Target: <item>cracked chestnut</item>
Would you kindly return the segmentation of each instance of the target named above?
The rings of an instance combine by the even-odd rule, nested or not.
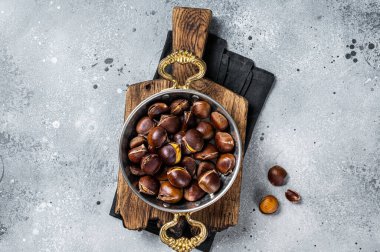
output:
[[[195,180],[193,180],[190,186],[184,190],[184,198],[188,201],[192,202],[196,201],[200,199],[206,194],[199,186],[197,181]]]
[[[131,149],[141,145],[142,143],[143,145],[146,141],[146,138],[143,136],[137,136],[135,137],[130,140],[130,144],[129,145]]]
[[[185,111],[183,116],[182,119],[182,126],[181,130],[183,131],[187,131],[185,130],[195,127],[197,121],[192,112],[190,111]]]
[[[151,146],[155,148],[159,148],[160,147],[166,142],[167,138],[167,134],[166,130],[162,127],[161,126],[158,126],[154,127],[149,131],[147,139],[148,141],[149,146]]]
[[[213,163],[209,161],[202,161],[204,162],[200,162],[197,169],[197,177],[199,178],[201,174],[207,171],[211,170],[215,170],[215,166],[214,163]]]
[[[213,124],[218,130],[223,131],[228,128],[229,124],[228,121],[225,116],[220,113],[216,111],[215,111],[211,113],[210,119]]]
[[[187,156],[184,156],[181,162],[181,166],[185,168],[190,174],[193,178],[196,172],[197,165],[195,160],[191,157]]]
[[[156,103],[155,103],[149,107],[148,112],[148,116],[151,118],[156,118],[162,114],[167,112],[169,111],[169,107],[164,103],[160,102]]]
[[[285,169],[282,167],[278,165],[276,165],[269,169],[268,174],[268,179],[272,185],[273,184],[275,186],[281,186],[285,184],[286,182],[287,173]]]
[[[216,163],[216,167],[218,171],[222,174],[226,175],[231,173],[235,167],[236,160],[234,155],[229,153],[225,153],[227,154],[222,154],[218,159]]]
[[[144,144],[143,144],[139,146],[129,150],[128,153],[128,157],[131,162],[136,163],[140,163],[141,159],[146,155],[147,151],[147,149]]]
[[[147,176],[140,177],[138,184],[139,190],[142,193],[149,195],[157,195],[160,187],[160,184],[158,180],[151,176],[147,175]]]
[[[181,125],[179,117],[178,117],[174,115],[162,115],[158,124],[158,126],[162,126],[169,134],[174,134],[178,132],[180,128]]]
[[[200,121],[196,128],[196,130],[198,130],[203,135],[203,139],[208,140],[212,139],[214,135],[214,128],[211,123],[204,121]]]
[[[182,139],[185,146],[187,150],[188,150],[192,153],[194,153],[202,150],[204,143],[203,137],[201,133],[195,129],[191,129],[186,132],[184,137]]]
[[[191,111],[193,112],[195,116],[199,118],[204,119],[208,118],[210,116],[211,108],[210,104],[205,101],[196,101],[195,103],[194,101]]]
[[[223,153],[230,152],[234,149],[234,140],[232,136],[228,133],[224,132],[217,132],[215,136],[215,144],[219,151]]]
[[[219,190],[219,189],[221,185],[221,181],[218,173],[214,170],[210,170],[203,173],[202,173],[198,179],[198,184],[202,190],[210,194],[214,193]]]
[[[170,106],[170,110],[171,114],[178,115],[182,114],[184,111],[188,109],[190,105],[188,100],[184,99],[178,99],[174,101],[173,101]]]
[[[183,197],[183,189],[177,188],[174,186],[168,181],[162,181],[161,184],[157,198],[167,203],[176,203],[180,201]]]
[[[195,159],[204,161],[205,160],[210,160],[214,159],[218,157],[219,153],[217,149],[213,144],[209,143],[208,143],[205,148],[201,151],[194,154],[194,157]]]
[[[187,187],[190,183],[192,179],[191,175],[190,174],[185,168],[181,167],[173,167],[168,170],[167,175],[169,181],[172,185],[176,187],[181,188]]]
[[[145,172],[142,171],[140,167],[134,164],[130,164],[132,165],[129,165],[129,169],[131,173],[132,174],[137,176],[141,176],[146,175]]]
[[[147,174],[149,175],[153,175],[159,171],[161,166],[162,162],[158,155],[156,154],[149,154],[145,156],[144,156],[141,161],[141,170]]]
[[[136,126],[136,132],[141,135],[145,135],[148,134],[149,130],[154,127],[154,123],[152,119],[146,116],[140,119]]]
[[[181,160],[181,149],[180,145],[174,142],[172,142],[165,145],[159,149],[158,153],[162,160],[166,165],[173,165],[179,163]]]

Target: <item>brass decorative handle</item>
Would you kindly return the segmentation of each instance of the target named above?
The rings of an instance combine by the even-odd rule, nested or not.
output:
[[[190,251],[202,243],[207,237],[207,230],[204,224],[198,221],[191,219],[191,213],[175,213],[173,220],[163,225],[160,231],[160,237],[162,242],[166,244],[174,250],[178,252],[188,252]],[[189,224],[193,226],[197,227],[201,230],[198,235],[191,238],[181,237],[177,239],[168,236],[167,231],[168,229],[175,226],[178,222],[180,216],[184,216]]]
[[[165,79],[172,81],[174,83],[173,88],[180,88],[189,89],[190,83],[203,77],[206,71],[206,63],[201,59],[194,55],[190,52],[185,50],[180,50],[175,52],[174,52],[161,60],[158,67],[158,71],[159,75]],[[169,65],[174,63],[177,62],[181,64],[185,64],[189,63],[193,64],[198,67],[198,71],[195,75],[191,76],[186,80],[184,84],[180,84],[176,78],[172,75],[166,72],[165,68]]]

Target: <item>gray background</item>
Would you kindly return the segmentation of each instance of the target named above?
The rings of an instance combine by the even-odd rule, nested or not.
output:
[[[128,84],[151,79],[156,67],[167,31],[171,26],[171,8],[178,5],[205,7],[213,9],[214,21],[211,31],[228,40],[230,50],[254,59],[256,65],[274,73],[277,81],[257,123],[244,163],[244,174],[239,225],[216,235],[213,251],[380,251],[380,87],[379,83],[380,63],[380,3],[376,1],[216,1],[212,3],[188,1],[28,1],[0,0],[0,176],[4,166],[4,177],[0,183],[0,251],[146,251],[150,249],[169,251],[156,236],[148,233],[124,230],[120,221],[108,215],[116,186],[118,163],[117,159],[118,137],[122,126],[125,90]],[[276,188],[270,185],[266,178],[267,169],[277,163],[285,167],[291,176],[287,186]],[[280,213],[265,217],[258,210],[258,200],[267,193],[275,194],[281,202]],[[284,198],[286,188],[294,188],[304,197],[302,205],[293,205]],[[352,51],[357,54],[347,60],[346,55]],[[103,62],[108,58],[114,59],[110,65]],[[351,50],[352,38],[357,41]]]

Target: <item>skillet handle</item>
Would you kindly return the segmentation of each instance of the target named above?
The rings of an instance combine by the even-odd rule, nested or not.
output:
[[[202,243],[207,237],[207,230],[204,224],[198,221],[191,219],[191,213],[175,213],[173,220],[163,225],[160,231],[160,235],[161,241],[177,252],[188,252],[190,251]],[[184,216],[189,224],[193,226],[197,227],[201,230],[198,235],[191,238],[181,237],[177,239],[168,236],[167,231],[168,229],[175,226],[178,222],[180,216]]]
[[[206,64],[204,61],[188,51],[182,50],[174,52],[166,57],[160,61],[158,68],[158,72],[161,77],[165,79],[169,80],[173,82],[173,88],[178,89],[178,88],[189,89],[191,82],[201,79],[205,75],[206,69]],[[170,74],[165,70],[167,66],[176,62],[182,65],[190,63],[198,67],[198,72],[191,76],[186,79],[184,84],[179,83],[179,82],[174,76]]]

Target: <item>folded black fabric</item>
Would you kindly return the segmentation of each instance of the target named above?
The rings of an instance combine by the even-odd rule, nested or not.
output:
[[[272,87],[274,83],[275,78],[273,74],[260,68],[255,67],[254,62],[250,59],[227,50],[227,41],[212,34],[209,34],[203,58],[207,65],[207,71],[205,77],[243,96],[248,100],[249,106],[247,118],[247,123],[245,147],[246,151],[253,132],[254,126],[257,120]],[[172,32],[169,30],[160,60],[169,55],[172,51]],[[206,241],[196,248],[202,251],[210,251],[216,233],[210,233]],[[146,230],[159,235],[159,229],[157,225],[157,221],[150,221]],[[121,219],[121,215],[115,214],[116,193],[114,199],[110,212],[111,216]],[[190,236],[188,228],[185,228],[184,235]],[[156,71],[154,79],[160,78]]]

